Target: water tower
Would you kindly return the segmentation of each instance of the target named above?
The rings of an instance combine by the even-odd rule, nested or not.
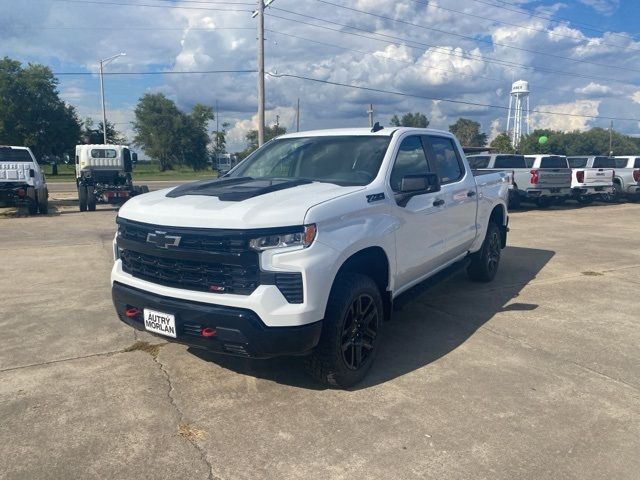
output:
[[[507,124],[507,132],[511,140],[513,147],[517,148],[520,142],[522,135],[529,134],[529,85],[527,81],[521,80],[513,82],[510,97]]]

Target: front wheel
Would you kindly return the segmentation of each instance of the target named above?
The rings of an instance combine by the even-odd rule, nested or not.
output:
[[[87,187],[87,209],[90,211],[95,211],[96,209],[97,200],[95,194],[93,187]]]
[[[38,196],[38,209],[39,213],[44,215],[48,213],[48,194],[47,190],[43,190]]]
[[[355,273],[344,273],[337,278],[332,288],[326,311],[320,340],[313,353],[307,360],[307,371],[320,383],[333,387],[348,388],[362,380],[370,368],[377,353],[380,340],[380,329],[383,317],[383,307],[381,295],[378,287],[372,279],[364,275]]]
[[[27,196],[29,201],[28,206],[28,211],[30,215],[34,215],[37,214],[38,208],[38,197],[37,192],[33,187],[32,189],[31,187],[27,189]]]
[[[501,256],[502,242],[499,227],[491,221],[488,226],[485,238],[481,248],[477,253],[473,254],[471,262],[467,270],[468,275],[472,280],[482,282],[488,282],[492,281],[497,273]]]

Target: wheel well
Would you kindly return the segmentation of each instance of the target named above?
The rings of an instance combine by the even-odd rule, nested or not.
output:
[[[499,227],[501,234],[501,243],[502,248],[505,248],[506,244],[507,229],[505,225],[505,208],[501,205],[497,205],[492,211],[489,219],[489,223],[495,223]]]
[[[385,320],[390,318],[392,305],[391,298],[391,293],[387,289],[389,282],[389,261],[383,249],[379,247],[369,247],[354,254],[345,261],[340,268],[336,276],[337,279],[341,274],[348,272],[363,274],[373,279],[380,291],[384,306]]]

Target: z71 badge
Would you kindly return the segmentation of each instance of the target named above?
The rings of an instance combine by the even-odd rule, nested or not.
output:
[[[385,199],[385,194],[383,193],[378,193],[374,194],[371,194],[366,196],[368,204],[369,203],[370,203],[378,201]]]

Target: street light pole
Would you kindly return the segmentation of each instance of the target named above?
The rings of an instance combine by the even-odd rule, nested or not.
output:
[[[127,54],[123,52],[113,56],[106,59],[102,59],[99,61],[100,67],[100,78],[101,98],[102,106],[103,128],[103,142],[106,146],[107,142],[107,132],[106,111],[105,102],[104,85],[103,76],[104,66],[110,62],[121,56],[125,56]]]
[[[264,4],[263,0],[257,0],[258,24],[258,146],[262,146],[264,142],[265,114],[265,93],[264,64]]]

